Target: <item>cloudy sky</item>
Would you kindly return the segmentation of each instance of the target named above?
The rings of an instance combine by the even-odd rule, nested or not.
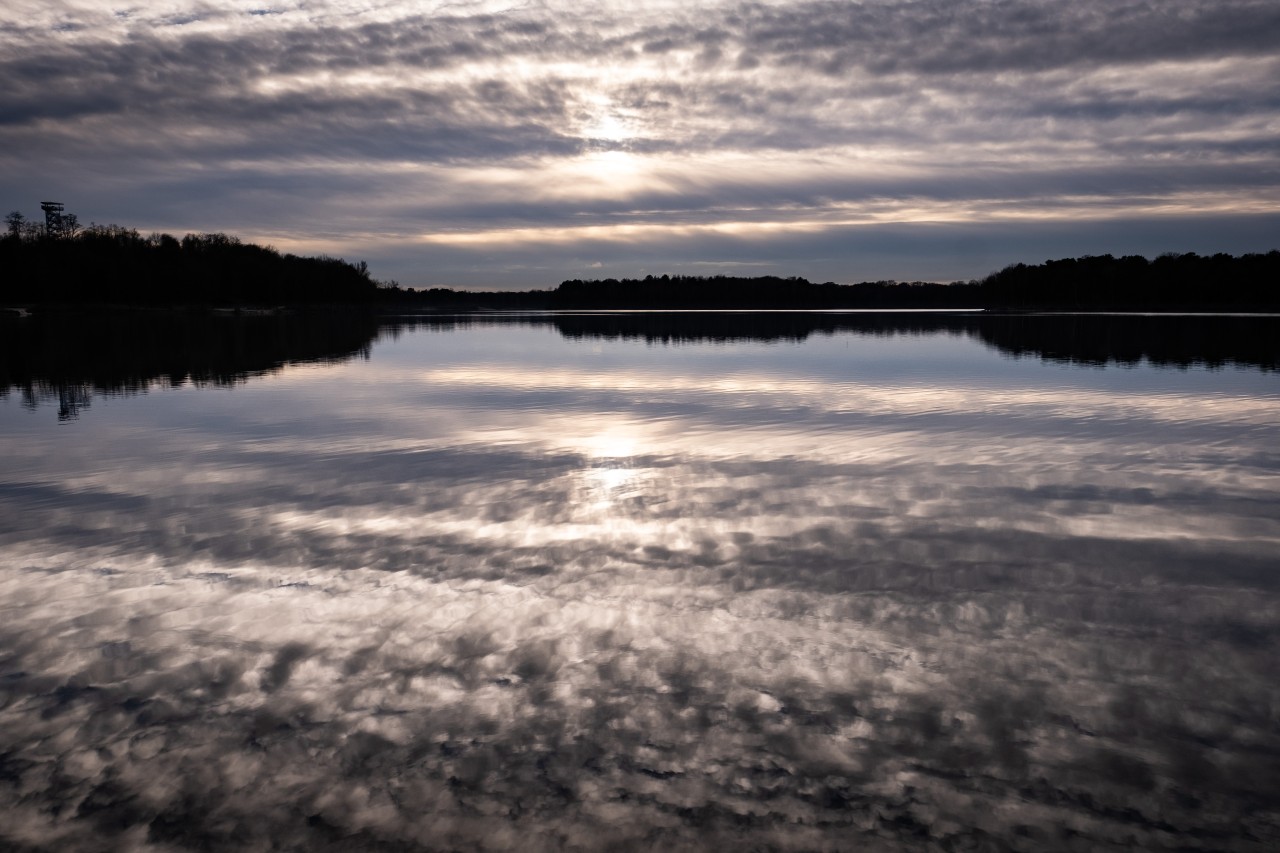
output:
[[[1280,7],[1272,0],[1043,0],[810,2],[537,1],[274,0],[5,0],[0,20],[0,204],[36,217],[41,199],[60,199],[84,221],[115,222],[147,231],[227,231],[286,250],[368,260],[376,276],[414,286],[545,287],[566,278],[670,272],[792,274],[823,280],[970,278],[1014,262],[1077,254],[1266,251],[1280,245]]]

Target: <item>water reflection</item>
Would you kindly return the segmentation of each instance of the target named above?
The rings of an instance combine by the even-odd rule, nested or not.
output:
[[[59,420],[74,419],[95,397],[144,393],[150,388],[185,384],[227,386],[275,371],[289,364],[322,364],[367,357],[375,340],[395,339],[408,330],[452,331],[497,327],[552,328],[569,340],[642,340],[652,345],[751,342],[802,342],[815,335],[901,336],[966,335],[1014,358],[1031,357],[1077,365],[1248,366],[1270,371],[1280,369],[1280,340],[1275,333],[1278,319],[1269,315],[1120,315],[986,314],[979,312],[796,312],[612,312],[565,314],[424,315],[383,319],[364,312],[322,312],[234,315],[187,312],[37,315],[33,318],[0,318],[0,399],[16,391],[29,409],[56,400]]]
[[[57,401],[59,420],[73,420],[95,395],[111,396],[144,393],[152,387],[194,385],[229,386],[294,364],[335,362],[369,355],[369,348],[379,329],[375,318],[366,312],[325,312],[254,314],[140,310],[135,312],[91,313],[63,312],[0,320],[0,398],[16,389],[27,408],[35,408],[43,402]]]
[[[27,413],[0,406],[5,475],[0,481],[0,678],[0,837],[15,848],[422,849],[1270,849],[1280,835],[1277,547],[1280,543],[1277,377],[1254,368],[1127,370],[1119,387],[1106,371],[999,358],[967,318],[945,318],[941,337],[911,319],[891,335],[685,336],[573,333],[539,319],[399,330],[364,360],[265,374],[227,394],[147,395],[57,430],[33,430]]]
[[[608,312],[549,315],[483,315],[401,318],[387,324],[392,328],[452,329],[507,324],[550,325],[569,339],[637,339],[660,344],[747,341],[803,341],[814,335],[850,334],[879,336],[948,334],[972,336],[1003,353],[1083,365],[1135,365],[1141,363],[1175,367],[1239,365],[1274,370],[1280,367],[1280,346],[1275,333],[1278,318],[1270,315],[1006,314],[962,311],[940,312]]]

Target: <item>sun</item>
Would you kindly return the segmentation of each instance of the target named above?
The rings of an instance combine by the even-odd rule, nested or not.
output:
[[[632,123],[614,104],[607,96],[595,95],[588,98],[583,105],[582,122],[579,131],[581,138],[588,143],[595,144],[617,145],[631,139],[636,136]]]
[[[584,129],[584,135],[588,140],[615,143],[623,142],[632,138],[633,134],[627,124],[614,114],[607,113],[596,117],[594,121]]]

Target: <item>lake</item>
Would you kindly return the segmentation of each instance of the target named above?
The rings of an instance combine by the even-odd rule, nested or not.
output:
[[[131,315],[0,319],[0,841],[11,851],[146,850],[1277,850],[1280,828],[1280,318],[791,312],[774,314],[652,313],[403,317]]]

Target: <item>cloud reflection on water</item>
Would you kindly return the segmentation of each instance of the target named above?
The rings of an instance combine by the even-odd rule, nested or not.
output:
[[[0,732],[3,838],[18,849],[183,848],[431,849],[613,849],[692,848],[828,849],[1269,848],[1279,835],[1275,664],[1277,637],[1275,396],[1190,392],[1178,397],[1039,387],[1022,395],[979,375],[964,387],[808,380],[758,373],[700,383],[690,366],[703,352],[658,350],[648,371],[595,373],[579,364],[583,343],[552,340],[520,362],[456,352],[505,330],[410,335],[364,364],[270,376],[216,397],[206,390],[182,400],[183,429],[150,429],[168,400],[147,398],[52,434],[0,433],[6,459],[23,447],[33,460],[0,483]],[[254,398],[274,404],[264,432]]]

